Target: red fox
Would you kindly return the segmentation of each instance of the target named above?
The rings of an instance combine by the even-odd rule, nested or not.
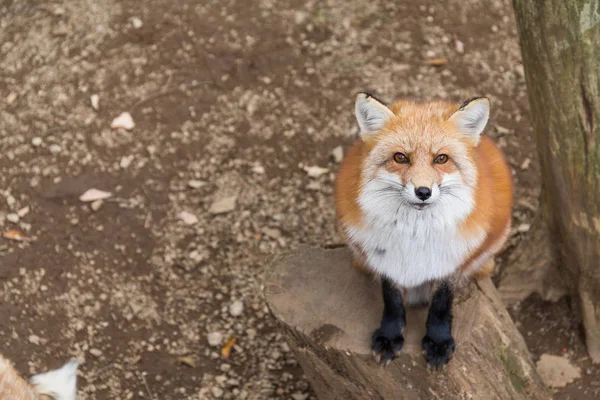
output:
[[[0,399],[5,400],[39,400],[43,399],[66,400],[76,400],[76,380],[78,363],[74,361],[69,362],[59,369],[33,376],[29,382],[25,381],[17,372],[7,359],[0,355]]]
[[[356,100],[355,109],[361,136],[343,160],[336,181],[336,211],[340,232],[352,252],[356,265],[381,277],[384,307],[381,323],[372,336],[371,347],[379,363],[388,364],[400,350],[404,342],[405,312],[404,305],[430,305],[422,346],[426,360],[433,367],[444,366],[450,359],[456,347],[451,334],[453,287],[462,278],[474,275],[485,276],[493,272],[493,257],[502,247],[510,232],[513,195],[511,172],[500,150],[487,135],[482,134],[489,118],[490,102],[486,97],[476,97],[459,104],[442,101],[423,103],[408,101],[397,101],[388,107],[370,94],[359,93]]]

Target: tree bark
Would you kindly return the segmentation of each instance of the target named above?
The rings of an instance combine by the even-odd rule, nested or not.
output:
[[[427,308],[408,309],[404,350],[386,369],[376,363],[370,351],[370,336],[379,323],[383,307],[380,283],[351,266],[350,252],[344,248],[329,250],[305,247],[294,253],[279,257],[270,264],[265,287],[265,295],[271,311],[281,323],[288,340],[314,389],[320,399],[462,399],[466,398],[521,399],[546,399],[550,398],[538,377],[524,341],[501,302],[491,281],[487,279],[468,285],[457,293],[454,309],[453,335],[457,344],[455,355],[443,372],[430,372],[421,353],[420,343],[424,333]]]
[[[531,112],[542,171],[542,198],[557,265],[566,289],[579,306],[583,322],[588,351],[593,361],[600,362],[600,128],[598,122],[600,115],[600,7],[597,0],[574,0],[556,1],[514,0],[514,5],[531,108]]]

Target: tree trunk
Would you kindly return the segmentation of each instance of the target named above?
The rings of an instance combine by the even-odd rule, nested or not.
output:
[[[542,171],[542,201],[559,270],[567,291],[579,306],[583,322],[588,350],[593,361],[600,362],[600,126],[598,122],[600,115],[600,7],[597,0],[570,0],[560,1],[514,0],[514,5],[531,108],[531,112]]]
[[[458,293],[455,300],[453,334],[457,344],[456,353],[443,372],[430,372],[421,353],[420,343],[423,336],[427,309],[408,309],[405,333],[405,345],[402,353],[385,368],[376,363],[370,351],[370,338],[373,330],[378,326],[383,307],[380,283],[351,266],[350,252],[344,248],[332,250],[303,248],[297,252],[280,257],[271,263],[265,287],[265,295],[271,311],[281,323],[288,340],[320,399],[362,400],[367,399],[462,399],[545,399],[550,398],[538,377],[523,339],[508,314],[489,279],[468,285]]]

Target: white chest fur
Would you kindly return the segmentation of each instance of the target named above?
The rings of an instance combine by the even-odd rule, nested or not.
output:
[[[366,185],[362,194],[358,199],[365,216],[363,227],[347,227],[346,232],[351,241],[358,246],[365,256],[368,267],[374,271],[392,280],[401,287],[410,288],[418,286],[426,282],[449,277],[466,261],[471,252],[482,244],[486,235],[483,230],[471,232],[466,236],[459,231],[460,224],[469,215],[473,208],[472,194],[469,188],[463,185],[457,185],[450,196],[441,196],[437,202],[422,210],[418,210],[407,204],[401,191],[389,191],[389,178],[387,181],[375,180]]]
[[[429,225],[425,215],[423,220],[417,219],[416,224],[406,224],[406,221],[398,220],[385,226],[379,225],[366,229],[349,228],[347,232],[354,242],[358,244],[366,257],[367,264],[374,271],[392,280],[400,286],[408,288],[417,286],[429,281],[445,278],[454,273],[462,264],[471,252],[483,242],[483,235],[479,235],[475,238],[469,239],[462,238],[457,232],[455,227]]]

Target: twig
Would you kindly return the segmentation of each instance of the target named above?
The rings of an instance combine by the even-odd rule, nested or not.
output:
[[[136,374],[141,381],[142,381],[149,396],[151,400],[155,400],[155,398],[149,387],[144,375],[137,372],[136,373]]]

